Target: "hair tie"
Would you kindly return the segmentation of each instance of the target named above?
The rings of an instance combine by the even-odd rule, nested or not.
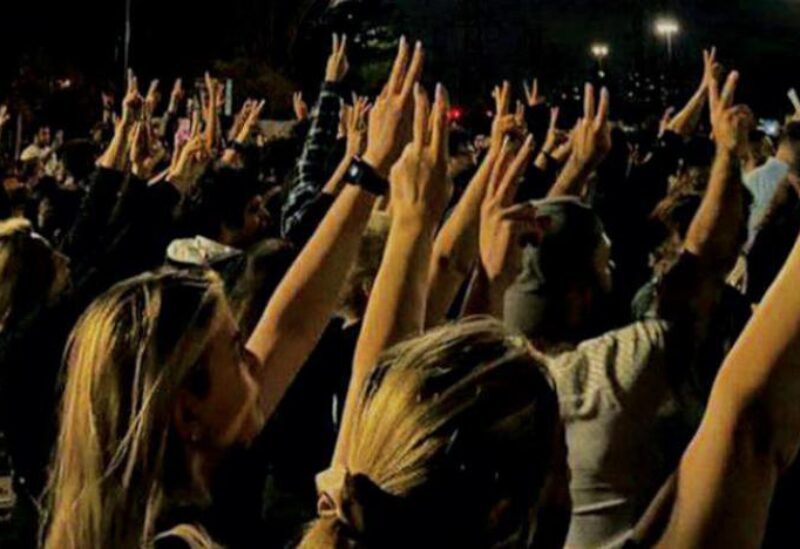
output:
[[[316,482],[318,497],[317,511],[319,516],[323,518],[333,518],[356,532],[363,532],[364,526],[364,513],[361,504],[356,496],[356,491],[353,477],[344,466],[335,466],[317,475]]]

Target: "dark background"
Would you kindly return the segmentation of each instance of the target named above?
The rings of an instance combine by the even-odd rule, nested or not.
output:
[[[778,117],[787,111],[786,89],[800,84],[797,68],[800,49],[800,0],[346,0],[333,10],[325,0],[227,0],[215,3],[180,0],[132,0],[131,63],[143,80],[158,75],[165,84],[174,77],[194,78],[208,68],[237,80],[237,98],[252,94],[268,96],[273,115],[288,110],[290,91],[299,87],[312,93],[321,73],[331,30],[346,30],[361,41],[350,51],[353,64],[361,69],[353,77],[354,83],[373,88],[386,66],[393,40],[402,33],[423,39],[429,52],[426,79],[439,78],[450,88],[456,102],[471,103],[503,77],[517,81],[536,73],[550,96],[571,98],[573,87],[594,74],[596,67],[588,53],[591,41],[606,41],[612,49],[606,67],[610,86],[622,89],[626,78],[642,75],[661,81],[679,98],[699,77],[702,47],[715,44],[725,65],[742,71],[741,97],[765,116]],[[62,101],[95,101],[99,86],[122,85],[125,0],[37,1],[5,2],[0,15],[0,97],[20,102],[46,94],[56,78],[71,78],[74,96]],[[672,64],[667,63],[666,47],[653,33],[653,22],[659,14],[672,14],[682,23]],[[34,101],[25,107],[33,115],[47,108]]]

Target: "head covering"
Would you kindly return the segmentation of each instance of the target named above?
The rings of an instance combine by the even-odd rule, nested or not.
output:
[[[169,263],[177,266],[206,267],[214,268],[242,255],[241,250],[225,245],[202,236],[197,236],[193,238],[180,239],[172,241],[167,250],[167,258]]]
[[[562,307],[562,300],[568,290],[580,285],[591,286],[596,279],[595,255],[599,247],[606,239],[602,223],[591,207],[575,198],[567,197],[535,202],[538,216],[551,219],[538,243],[524,243],[521,273],[505,295],[504,319],[509,326],[532,338],[539,334],[546,328],[558,329],[554,316]]]

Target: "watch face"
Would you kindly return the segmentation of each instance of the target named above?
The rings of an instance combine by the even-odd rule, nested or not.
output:
[[[358,179],[360,175],[361,171],[360,167],[357,163],[353,162],[349,168],[348,171],[348,176],[352,179]]]

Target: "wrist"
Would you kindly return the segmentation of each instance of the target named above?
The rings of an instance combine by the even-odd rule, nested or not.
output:
[[[437,222],[424,207],[417,207],[410,205],[405,205],[398,202],[394,206],[392,212],[392,220],[397,229],[408,236],[429,234],[432,238],[436,231]]]
[[[363,156],[362,161],[371,167],[377,175],[386,180],[388,180],[391,169],[391,165],[386,158],[371,151],[367,150]]]

